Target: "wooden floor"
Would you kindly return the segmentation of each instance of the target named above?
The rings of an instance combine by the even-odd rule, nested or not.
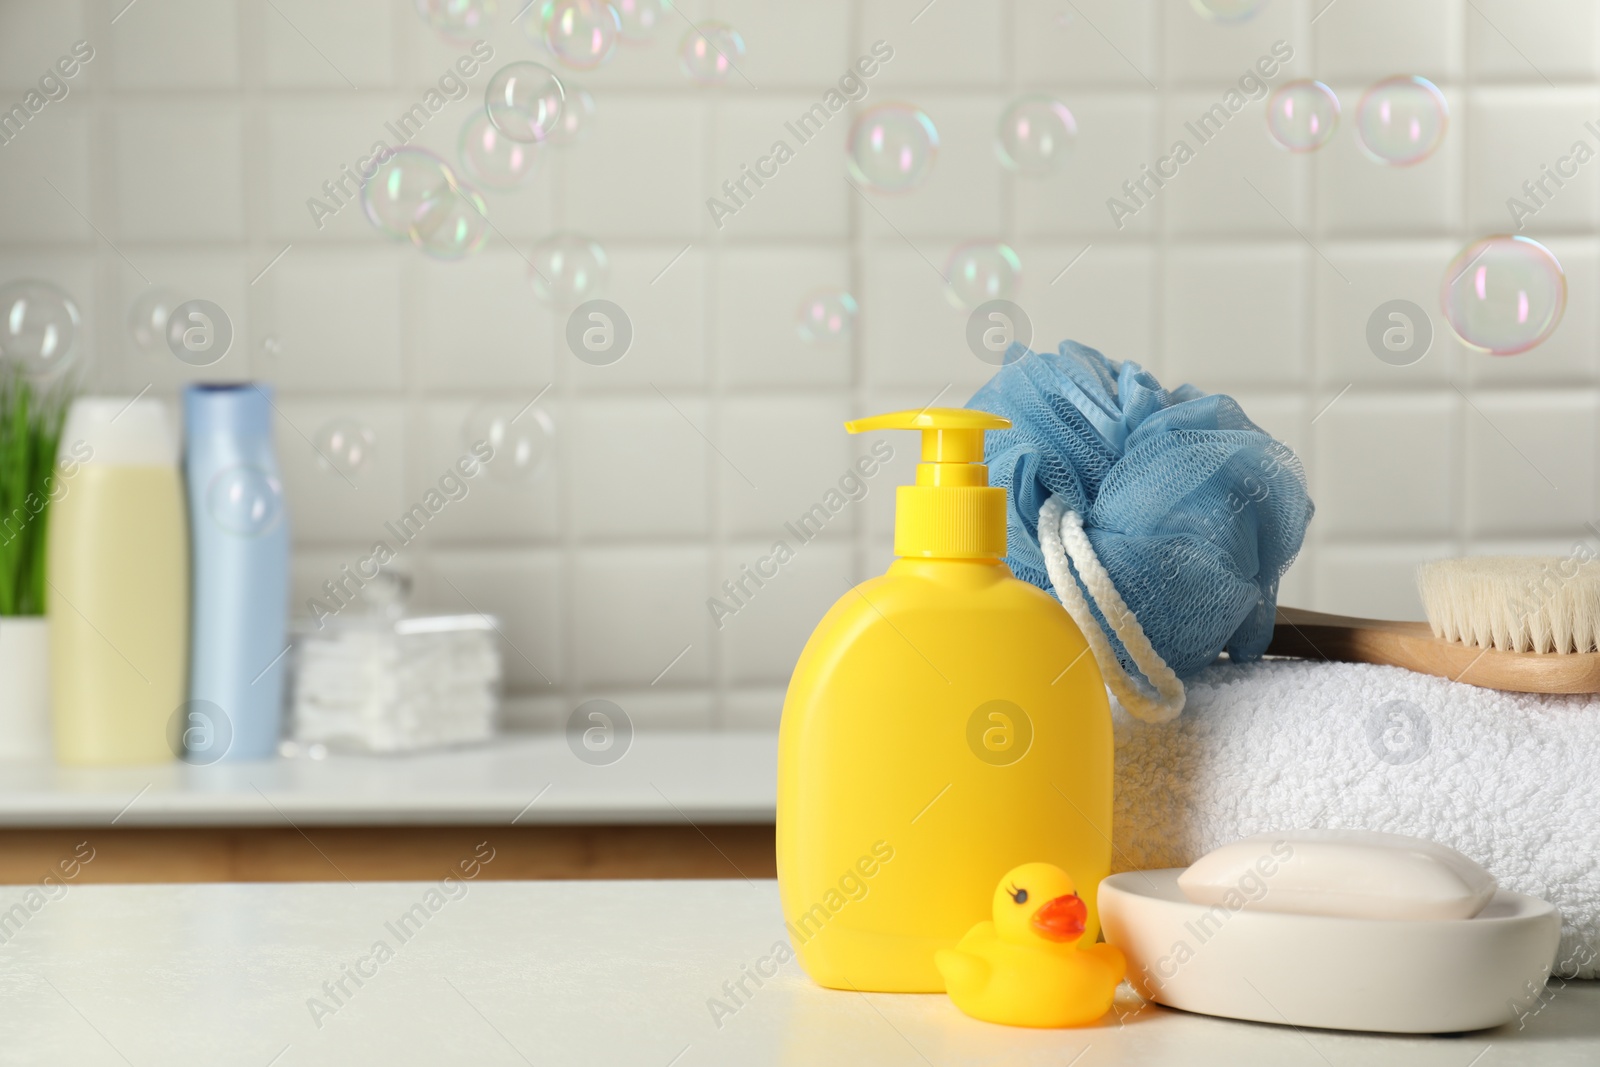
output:
[[[437,880],[476,860],[480,865],[479,879],[774,878],[774,828],[770,825],[501,827],[307,827],[302,831],[290,828],[56,829],[0,830],[0,884],[38,884],[48,875],[77,884],[98,883]]]

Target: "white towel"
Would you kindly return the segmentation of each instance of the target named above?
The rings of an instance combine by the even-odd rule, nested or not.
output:
[[[1504,888],[1548,900],[1561,910],[1564,930],[1554,972],[1564,977],[1600,978],[1600,697],[1505,694],[1385,666],[1274,660],[1250,665],[1216,665],[1189,683],[1187,708],[1178,719],[1158,725],[1138,721],[1116,708],[1115,870],[1186,866],[1211,849],[1253,833],[1314,827],[1359,828],[1421,836],[1452,847],[1484,866]]]

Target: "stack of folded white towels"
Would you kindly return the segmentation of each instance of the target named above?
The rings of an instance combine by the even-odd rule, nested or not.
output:
[[[1549,900],[1563,913],[1563,936],[1554,971],[1560,977],[1600,978],[1600,697],[1508,694],[1389,667],[1322,662],[1268,661],[1254,664],[1213,666],[1189,684],[1187,707],[1172,723],[1147,725],[1116,709],[1117,765],[1112,861],[1116,870],[1187,866],[1204,854],[1241,837],[1263,832],[1325,827],[1375,830],[1427,838],[1458,850],[1488,869],[1501,887]]]
[[[502,668],[493,619],[483,615],[394,618],[370,617],[297,634],[290,732],[292,741],[301,748],[380,753],[402,752],[483,742],[494,736],[499,709]]]

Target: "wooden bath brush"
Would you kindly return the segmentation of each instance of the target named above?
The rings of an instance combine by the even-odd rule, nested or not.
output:
[[[1418,585],[1428,623],[1355,618],[1279,606],[1268,655],[1392,665],[1486,688],[1528,693],[1600,693],[1600,561],[1552,557],[1483,557],[1426,562],[1418,571]]]

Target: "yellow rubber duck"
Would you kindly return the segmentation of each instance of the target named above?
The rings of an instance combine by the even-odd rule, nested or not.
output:
[[[1087,908],[1066,871],[1047,863],[1028,863],[1011,870],[1000,882],[993,897],[993,920],[974,924],[955,949],[939,949],[935,962],[945,979],[948,995],[961,1011],[978,1019],[1015,1026],[1070,1027],[1093,1023],[1107,1012],[1126,969],[1125,957],[1114,945],[1096,943],[1081,949],[1075,944],[1085,931]]]

